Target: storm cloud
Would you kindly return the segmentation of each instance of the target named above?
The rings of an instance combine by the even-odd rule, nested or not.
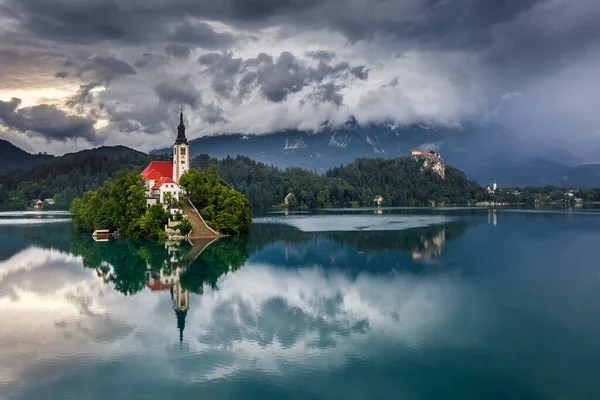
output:
[[[18,108],[22,101],[17,98],[13,98],[8,102],[0,101],[0,122],[8,128],[14,129],[22,133],[39,135],[50,140],[66,141],[67,139],[80,138],[88,140],[89,142],[97,144],[102,142],[102,138],[97,136],[94,127],[95,121],[73,115],[68,115],[63,111],[53,106],[44,104],[31,107]]]
[[[461,121],[492,120],[528,136],[558,140],[568,133],[582,143],[577,151],[587,151],[589,141],[600,133],[600,118],[589,104],[596,104],[597,96],[592,89],[600,84],[600,79],[592,66],[600,59],[600,3],[595,0],[464,1],[432,0],[265,0],[250,2],[243,0],[149,0],[142,2],[116,2],[112,0],[5,0],[0,8],[0,98],[9,109],[12,97],[23,97],[22,105],[2,122],[19,132],[18,114],[34,121],[42,111],[90,121],[104,119],[102,135],[110,144],[167,143],[171,136],[159,137],[173,127],[169,116],[180,104],[190,109],[189,137],[228,132],[259,133],[284,129],[317,129],[324,121],[341,124],[352,116],[361,122],[427,123],[460,126]],[[73,135],[37,129],[38,134],[59,142]],[[82,128],[78,137],[94,137]]]
[[[166,102],[172,102],[176,104],[184,104],[194,108],[200,103],[200,92],[190,83],[188,78],[182,78],[176,81],[163,81],[156,84],[153,89],[159,99]]]

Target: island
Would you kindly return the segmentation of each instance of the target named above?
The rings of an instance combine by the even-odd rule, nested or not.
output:
[[[219,177],[216,167],[211,167],[203,171],[197,171],[190,167],[190,153],[181,111],[177,135],[170,161],[152,161],[141,173],[120,171],[114,181],[108,180],[98,189],[85,192],[81,198],[76,198],[71,202],[70,211],[75,228],[80,231],[93,232],[100,230],[125,237],[160,239],[202,238],[217,237],[227,235],[237,235],[248,232],[252,220],[249,202],[244,195],[228,187],[225,181]]]

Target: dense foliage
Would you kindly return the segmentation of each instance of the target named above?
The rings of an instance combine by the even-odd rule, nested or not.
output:
[[[219,176],[216,166],[210,166],[203,173],[195,170],[190,170],[180,178],[180,185],[189,192],[190,199],[210,227],[224,234],[237,235],[248,232],[252,219],[248,200],[244,195],[233,189],[228,188],[227,184]]]
[[[56,209],[67,210],[74,198],[82,196],[84,192],[99,189],[107,179],[115,179],[119,171],[124,170],[131,171],[136,169],[140,170],[152,160],[151,156],[123,147],[105,147],[63,156],[50,162],[19,171],[0,172],[0,210],[22,210],[32,206],[32,202],[36,199],[54,198],[54,205],[45,204],[44,209]]]
[[[334,168],[323,174],[300,168],[289,168],[284,170],[258,162],[244,156],[230,157],[220,160],[204,155],[192,159],[192,166],[202,172],[214,164],[226,186],[245,195],[254,210],[265,209],[282,204],[287,193],[292,193],[294,206],[312,208],[372,205],[374,195],[383,195],[383,205],[428,205],[432,203],[463,204],[480,201],[494,201],[532,204],[536,202],[574,202],[576,197],[586,202],[600,202],[600,189],[588,189],[576,190],[572,199],[564,197],[568,189],[551,186],[525,188],[510,190],[502,189],[489,196],[482,188],[458,170],[446,165],[446,180],[442,179],[431,171],[420,172],[420,164],[409,158],[386,159],[368,158],[358,159],[347,165]],[[82,196],[84,192],[100,188],[107,179],[115,179],[119,170],[142,170],[153,157],[125,148],[101,148],[61,157],[49,163],[36,166],[26,170],[0,173],[0,210],[22,210],[31,206],[34,199],[54,198],[55,205],[45,204],[44,209],[67,209],[73,198]],[[213,216],[210,222],[215,226],[216,222]]]
[[[135,171],[131,173],[120,172],[115,182],[107,181],[98,190],[85,192],[82,198],[75,198],[71,204],[70,211],[74,225],[77,230],[89,232],[99,229],[106,229],[117,232],[121,235],[130,237],[165,238],[164,228],[168,218],[168,214],[161,205],[154,205],[146,213],[146,204],[144,182],[140,174]]]
[[[465,174],[454,168],[446,165],[446,180],[429,170],[421,171],[422,161],[416,161],[408,157],[392,159],[370,158],[361,158],[347,165],[334,168],[321,175],[311,171],[299,168],[288,168],[283,170],[257,162],[245,156],[228,157],[220,161],[203,155],[193,159],[192,164],[195,168],[202,169],[212,165],[218,165],[219,175],[232,187],[245,194],[253,208],[267,208],[283,203],[283,199],[288,193],[292,193],[295,202],[299,207],[318,208],[326,207],[367,206],[373,205],[373,198],[377,195],[383,196],[383,204],[388,206],[411,205],[430,205],[431,203],[462,204],[484,200],[489,198],[482,187],[475,182],[467,179]]]

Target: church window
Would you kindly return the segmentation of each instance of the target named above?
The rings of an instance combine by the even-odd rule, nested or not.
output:
[[[185,160],[181,160],[181,164],[185,164]]]
[[[181,155],[185,155],[185,148],[181,148]]]

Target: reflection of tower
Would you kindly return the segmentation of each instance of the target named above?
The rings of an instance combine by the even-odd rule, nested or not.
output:
[[[179,242],[166,242],[165,246],[170,258],[162,264],[159,271],[153,270],[151,265],[148,262],[148,268],[146,272],[146,285],[153,291],[161,291],[170,290],[173,307],[177,318],[177,325],[179,332],[180,347],[182,345],[183,337],[183,332],[185,328],[185,321],[189,304],[189,290],[183,289],[180,282],[181,275],[185,272],[185,267],[180,266],[180,257],[178,254],[178,246]]]
[[[495,209],[489,209],[488,212],[488,224],[492,223],[495,227],[497,224],[497,210]]]
[[[178,281],[174,288],[171,289],[171,296],[173,304],[173,308],[175,312],[177,319],[177,325],[179,332],[179,336],[180,346],[182,345],[183,339],[183,332],[185,328],[185,321],[189,304],[189,290],[183,289]]]

